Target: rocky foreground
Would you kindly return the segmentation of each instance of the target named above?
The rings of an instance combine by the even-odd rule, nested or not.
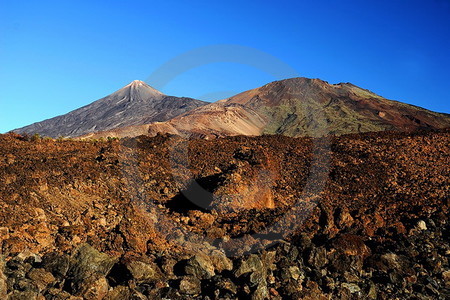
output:
[[[276,136],[248,137],[231,137],[209,141],[197,140],[186,141],[170,135],[106,141],[80,141],[28,138],[17,135],[0,135],[0,242],[2,257],[0,268],[0,299],[448,299],[450,295],[450,229],[448,212],[450,201],[450,130],[412,133],[369,133],[317,139]]]

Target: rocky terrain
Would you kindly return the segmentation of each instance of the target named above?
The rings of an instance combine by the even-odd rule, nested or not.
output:
[[[450,116],[403,103],[386,99],[372,92],[349,83],[330,84],[319,79],[293,78],[270,83],[258,88],[241,93],[232,97],[191,110],[164,122],[159,122],[120,128],[104,132],[97,132],[87,137],[131,137],[143,134],[154,136],[159,132],[188,136],[212,138],[225,136],[244,135],[280,134],[294,137],[309,136],[339,135],[353,133],[383,131],[387,130],[410,131],[418,129],[437,129],[450,127]]]
[[[12,134],[0,135],[0,299],[321,299],[448,299],[450,295],[450,229],[448,212],[450,201],[450,129],[404,133],[391,131],[316,138],[267,135],[256,137],[236,136],[211,140],[197,139],[186,140],[174,135],[139,136],[135,138],[82,141],[28,137]]]
[[[32,124],[28,126],[14,130],[14,132],[32,135],[37,133],[41,135],[55,138],[60,137],[71,137],[83,135],[93,132],[109,130],[134,125],[138,125],[160,121],[165,121],[188,111],[208,103],[190,98],[169,96],[165,95],[148,85],[143,81],[135,80],[126,86],[110,95],[96,101],[90,104],[60,116]]]

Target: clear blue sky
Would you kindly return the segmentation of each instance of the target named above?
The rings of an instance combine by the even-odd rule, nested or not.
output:
[[[388,98],[402,101],[437,111],[450,113],[449,97],[450,51],[450,0],[310,1],[138,1],[14,1],[0,0],[0,133],[67,112],[107,95],[136,79],[144,80],[161,65],[184,52],[200,47],[218,44],[240,45],[257,49],[276,57],[296,69],[301,76],[319,78],[333,83],[351,82]],[[271,75],[255,68],[237,63],[224,62],[200,66],[182,74],[165,86],[162,91],[170,95],[204,98],[221,98],[225,95],[257,87],[276,79]]]

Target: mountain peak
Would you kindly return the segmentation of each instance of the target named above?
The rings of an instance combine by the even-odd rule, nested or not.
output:
[[[184,113],[190,110],[206,104],[206,102],[189,98],[180,98],[171,96],[167,96],[140,80],[135,80],[113,93],[80,108],[63,115],[14,130],[17,132],[33,134],[38,133],[45,136],[55,137],[62,136],[74,137],[97,131],[102,131],[114,129],[120,127],[145,124],[151,122],[159,122],[166,121],[176,116]]]
[[[145,82],[140,80],[134,80],[123,88],[124,89],[130,88],[133,89],[145,90],[148,92],[149,92],[155,96],[159,96],[164,95],[164,94],[149,85]]]
[[[128,85],[133,86],[140,86],[149,85],[147,84],[143,81],[139,80],[135,80],[133,81]]]

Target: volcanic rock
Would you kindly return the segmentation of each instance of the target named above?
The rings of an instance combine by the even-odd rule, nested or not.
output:
[[[187,142],[180,138],[168,135],[104,141],[87,141],[32,139],[12,134],[0,136],[0,226],[4,235],[1,245],[3,270],[0,274],[0,291],[12,299],[128,299],[265,299],[388,299],[393,298],[446,299],[450,296],[448,283],[449,257],[448,189],[450,176],[449,161],[449,130],[407,132],[393,132],[354,134],[325,139],[293,138],[282,136],[230,137],[213,140],[194,139]],[[223,179],[237,172],[242,176],[242,185],[250,185],[254,174],[269,168],[276,174],[271,185],[274,207],[240,207],[223,211],[195,205],[181,193],[190,186],[183,184],[194,180],[211,192],[233,190]],[[189,156],[189,172],[177,165],[184,162],[182,152],[172,152],[174,143],[185,143]],[[324,147],[320,153],[328,153],[330,160],[314,160],[311,154],[316,147]],[[317,197],[307,186],[317,187],[322,180],[326,180]],[[310,177],[313,165],[328,175]],[[420,219],[426,223],[427,230],[418,229]],[[16,180],[2,180],[16,174]],[[254,205],[256,199],[247,199]]]

